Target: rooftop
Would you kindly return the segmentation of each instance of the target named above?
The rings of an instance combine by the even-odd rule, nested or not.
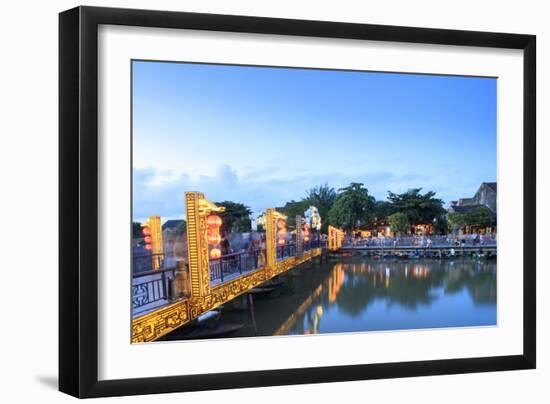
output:
[[[179,225],[185,221],[182,219],[180,220],[167,220],[162,226],[162,230],[173,229],[177,227]]]

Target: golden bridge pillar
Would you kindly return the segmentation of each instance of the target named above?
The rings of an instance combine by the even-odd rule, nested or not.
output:
[[[197,192],[185,192],[186,212],[186,226],[188,254],[188,261],[191,319],[196,318],[200,313],[198,308],[205,297],[209,296],[211,292],[210,279],[210,270],[207,227],[207,217],[212,212],[223,212],[225,208],[217,206],[205,198],[204,194]]]
[[[301,258],[303,255],[303,248],[304,244],[303,231],[304,220],[300,215],[296,215],[296,257]]]
[[[283,215],[272,208],[268,208],[266,211],[266,276],[269,277],[271,276],[271,271],[276,267],[277,261],[277,234],[278,228],[277,223],[279,219],[286,220],[287,216]]]
[[[266,213],[266,269],[269,274],[269,271],[275,267],[277,261],[276,252],[276,239],[277,225],[275,215],[276,211],[272,208],[267,208]]]
[[[162,232],[161,220],[160,216],[151,216],[141,225],[144,238],[144,241],[146,250],[150,251],[152,255],[152,266],[153,270],[161,269],[164,256]]]
[[[344,232],[340,229],[336,228],[332,226],[328,226],[328,246],[329,250],[337,250],[341,248],[344,237]]]

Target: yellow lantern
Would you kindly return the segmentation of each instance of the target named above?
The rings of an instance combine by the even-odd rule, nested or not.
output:
[[[212,260],[216,260],[220,258],[221,257],[221,253],[220,249],[216,248],[212,248],[210,252],[210,257]]]
[[[219,233],[212,233],[208,235],[208,244],[211,245],[215,245],[220,244],[221,240],[221,237]]]
[[[219,228],[222,224],[222,218],[216,215],[211,215],[207,217],[207,226],[213,228]]]

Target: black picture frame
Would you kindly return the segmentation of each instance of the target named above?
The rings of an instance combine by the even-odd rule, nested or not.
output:
[[[78,7],[59,14],[59,245],[59,390],[77,397],[96,397],[314,383],[524,369],[533,369],[536,365],[536,131],[536,36],[528,35],[403,27],[302,20],[142,10],[85,7]],[[524,179],[523,202],[524,233],[523,238],[523,351],[522,355],[325,367],[305,368],[99,381],[98,376],[98,139],[98,28],[100,24],[218,31],[416,43],[519,49],[524,51],[523,128],[524,153],[523,158]]]

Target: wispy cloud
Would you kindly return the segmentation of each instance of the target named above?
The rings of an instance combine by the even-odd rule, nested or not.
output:
[[[385,199],[388,190],[400,192],[426,181],[425,176],[412,174],[399,176],[387,171],[372,172],[350,176],[337,173],[326,175],[297,175],[293,177],[277,177],[276,171],[265,170],[240,176],[228,165],[221,165],[214,175],[204,175],[193,177],[185,173],[177,173],[151,168],[133,170],[133,211],[135,220],[141,220],[150,215],[160,215],[165,218],[183,217],[185,213],[184,195],[186,191],[202,191],[211,201],[233,200],[250,206],[255,215],[266,208],[280,206],[292,199],[298,200],[306,195],[306,191],[314,186],[327,183],[337,189],[345,186],[352,182],[362,182],[377,199]]]

